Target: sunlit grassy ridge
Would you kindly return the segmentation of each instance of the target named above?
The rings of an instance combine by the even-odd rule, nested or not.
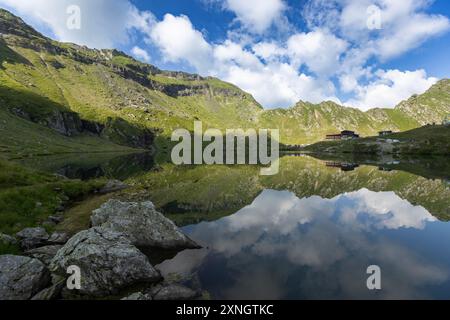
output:
[[[371,137],[354,140],[334,141],[320,142],[312,145],[305,148],[304,150],[319,153],[357,153],[380,154],[392,154],[441,155],[450,156],[450,126],[438,125],[430,125],[400,133],[396,133],[382,137]]]
[[[76,112],[83,119],[105,124],[109,118],[119,118],[138,128],[154,128],[158,134],[157,143],[164,145],[173,130],[180,127],[192,129],[194,120],[202,120],[205,128],[212,127],[220,129],[233,128],[280,128],[281,142],[287,144],[302,144],[320,141],[326,134],[346,129],[358,131],[363,135],[372,135],[380,130],[402,131],[418,127],[427,123],[440,122],[450,111],[450,93],[448,80],[442,81],[421,96],[413,97],[395,109],[374,109],[367,112],[340,106],[331,102],[325,102],[317,105],[301,102],[289,109],[263,110],[253,97],[231,84],[212,78],[178,72],[163,71],[153,66],[139,62],[117,50],[93,50],[72,44],[60,43],[47,39],[24,24],[21,20],[2,10],[0,16],[0,31],[4,34],[0,38],[0,102],[2,109],[9,110],[14,106],[22,108],[37,118],[44,118],[56,108]]]

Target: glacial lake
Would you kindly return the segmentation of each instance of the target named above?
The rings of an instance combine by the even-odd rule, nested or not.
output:
[[[341,159],[322,159],[301,155],[289,155],[281,158],[279,175],[261,177],[257,166],[175,166],[169,163],[155,163],[151,155],[131,155],[87,157],[65,161],[61,158],[50,161],[42,160],[33,162],[33,166],[42,165],[44,169],[77,178],[87,179],[101,176],[122,179],[133,187],[128,191],[131,199],[151,199],[160,211],[176,222],[188,236],[203,246],[203,249],[182,251],[167,260],[159,261],[157,267],[165,277],[183,282],[189,286],[202,290],[212,299],[450,299],[450,172],[450,158],[367,159],[361,158]],[[366,283],[369,276],[366,269],[372,265],[379,266],[381,271],[381,290],[369,290]]]

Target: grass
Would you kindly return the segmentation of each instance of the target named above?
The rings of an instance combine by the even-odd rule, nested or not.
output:
[[[56,230],[65,232],[69,234],[69,235],[73,235],[83,230],[89,229],[90,225],[90,220],[93,210],[98,209],[103,203],[107,202],[110,198],[114,196],[113,194],[107,194],[105,195],[91,196],[84,200],[76,203],[68,210],[66,211],[63,222],[56,226]]]
[[[35,226],[44,221],[58,210],[61,205],[66,205],[77,199],[84,197],[105,184],[104,180],[99,180],[85,181],[64,179],[56,176],[28,169],[0,159],[0,187],[0,232],[8,234],[12,234],[19,231],[24,228]]]

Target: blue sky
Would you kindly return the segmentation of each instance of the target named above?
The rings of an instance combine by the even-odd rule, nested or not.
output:
[[[40,31],[55,39],[100,48],[118,48],[142,61],[151,63],[163,69],[180,70],[198,73],[205,76],[214,76],[233,83],[252,94],[266,108],[289,107],[302,100],[316,103],[329,100],[364,110],[373,107],[392,107],[413,94],[422,93],[438,80],[450,77],[450,61],[447,57],[450,47],[450,2],[444,0],[247,0],[28,0],[0,0],[0,6],[11,10]],[[67,20],[72,16],[66,10],[71,4],[80,7],[80,29],[67,28]]]

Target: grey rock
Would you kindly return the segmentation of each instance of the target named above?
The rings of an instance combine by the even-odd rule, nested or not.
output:
[[[81,271],[81,289],[76,293],[82,295],[96,297],[101,297],[106,295],[117,294],[121,289],[135,284],[148,283],[154,283],[160,281],[161,277],[158,271],[153,268],[146,256],[133,246],[127,237],[120,233],[106,228],[93,228],[80,232],[70,239],[63,248],[61,248],[51,262],[50,269],[54,274],[65,275],[68,267],[74,265],[79,267]]]
[[[57,232],[52,233],[52,234],[48,240],[48,243],[53,244],[65,244],[70,238],[69,234],[62,232],[57,231]]]
[[[117,180],[109,180],[105,185],[104,187],[99,190],[99,193],[104,194],[105,194],[118,191],[123,190],[130,187],[121,181]]]
[[[152,300],[152,297],[148,294],[144,294],[141,292],[136,292],[138,293],[134,293],[120,300],[126,300],[141,301],[145,301]]]
[[[92,225],[105,227],[125,234],[131,241],[135,245],[140,248],[186,249],[194,249],[199,247],[196,243],[183,234],[175,224],[160,213],[156,211],[154,205],[150,202],[122,202],[118,200],[110,200],[96,210],[94,210],[91,219]]]
[[[53,215],[48,217],[48,221],[50,221],[56,224],[58,224],[62,222],[64,218],[62,215]]]
[[[62,290],[64,287],[66,282],[65,281],[61,281],[55,284],[54,284],[50,287],[43,290],[36,294],[31,300],[38,300],[43,301],[54,300],[58,299],[61,295]]]
[[[199,297],[198,292],[184,286],[177,284],[168,284],[163,286],[155,287],[152,292],[153,300],[192,300]]]
[[[33,297],[36,293],[40,291],[48,285],[50,281],[50,273],[43,263],[36,259],[20,256],[4,255],[0,257],[0,300],[27,300]]]
[[[39,260],[45,264],[45,265],[49,265],[51,261],[56,254],[62,247],[61,245],[49,245],[51,246],[46,246],[33,249],[26,252],[24,253],[28,256]]]
[[[49,237],[49,236],[45,229],[41,227],[36,227],[38,228],[27,228],[17,233],[16,235],[20,242],[21,247],[25,250],[29,250],[37,247],[45,245]]]
[[[13,245],[17,244],[17,239],[9,235],[4,234],[0,233],[0,244],[7,245]]]

